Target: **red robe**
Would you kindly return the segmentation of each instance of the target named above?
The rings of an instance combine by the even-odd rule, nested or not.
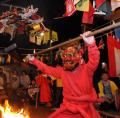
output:
[[[50,86],[49,85],[47,78],[41,75],[38,75],[36,78],[36,82],[39,87],[40,85],[40,102],[41,102],[45,103],[50,102],[51,98]]]
[[[34,59],[31,63],[37,66],[40,70],[49,75],[55,76],[57,78],[61,78],[63,83],[63,102],[60,107],[60,109],[59,109],[49,116],[49,118],[88,118],[100,118],[100,116],[99,114],[94,107],[94,103],[97,102],[98,102],[97,96],[95,90],[93,86],[93,75],[98,65],[100,56],[99,53],[99,51],[95,43],[93,44],[88,46],[88,55],[89,61],[85,64],[80,65],[73,71],[65,71],[63,67],[52,67],[47,65],[36,59]]]

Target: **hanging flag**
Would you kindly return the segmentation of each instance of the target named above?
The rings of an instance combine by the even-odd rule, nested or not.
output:
[[[88,12],[89,10],[89,2],[91,1],[87,0],[80,0],[76,5],[76,9],[79,11],[84,11]]]
[[[32,31],[29,31],[29,41],[32,43],[36,43],[36,39],[35,34],[36,32],[34,30],[30,30]]]
[[[108,54],[109,68],[109,73],[111,77],[114,77],[120,75],[120,42],[119,42],[111,35],[109,36],[108,36],[107,40]]]
[[[116,28],[114,30],[116,39],[120,41],[120,27]]]
[[[106,13],[106,16],[110,16],[112,12],[111,5],[111,1],[109,0],[96,0],[96,8],[101,11]]]
[[[52,32],[52,40],[53,42],[58,41],[58,37],[57,32],[53,31]]]
[[[32,43],[36,43],[34,44],[41,45],[48,44],[51,38],[50,35],[50,30],[48,31],[40,32],[32,30],[31,30],[29,34],[29,41]],[[53,31],[52,32],[52,40],[53,42],[58,41],[58,37],[57,32]]]
[[[66,0],[65,4],[66,2],[66,11],[65,16],[71,16],[76,10],[75,6],[73,2],[73,0]]]
[[[98,0],[94,1],[96,2],[96,7],[98,10],[101,6],[102,5],[104,4],[105,0]]]
[[[84,12],[83,14],[82,23],[91,24],[93,23],[94,13],[95,11],[90,1],[89,3],[89,11],[88,12]]]

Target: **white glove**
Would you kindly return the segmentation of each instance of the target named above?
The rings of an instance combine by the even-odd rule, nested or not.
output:
[[[89,33],[90,35],[90,31],[89,31],[87,32],[86,32],[82,34],[79,35],[83,38],[83,39],[86,44],[93,44],[95,41],[94,36],[87,37],[88,35]]]
[[[32,55],[28,54],[26,58],[28,61],[32,61],[36,58]]]

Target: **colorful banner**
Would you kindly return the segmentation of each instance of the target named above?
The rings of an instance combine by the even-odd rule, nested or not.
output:
[[[120,42],[120,27],[114,29],[115,35],[118,41],[119,40]]]
[[[94,9],[91,3],[89,1],[89,11],[88,12],[84,12],[83,14],[82,23],[91,24],[93,23],[94,15],[95,10]]]
[[[117,41],[115,37],[114,39],[114,37],[110,35],[111,36],[108,36],[107,40],[108,54],[109,68],[109,73],[111,77],[115,77],[120,75],[120,42]]]
[[[96,7],[97,9],[106,13],[106,16],[110,16],[112,12],[111,6],[111,2],[108,0],[96,0]]]
[[[57,32],[53,31],[52,32],[52,38],[50,35],[50,31],[40,32],[33,30],[32,29],[29,33],[29,41],[32,43],[34,43],[38,45],[43,45],[48,44],[51,39],[52,39],[53,42],[58,41],[58,37]]]
[[[66,11],[65,16],[71,16],[76,10],[75,6],[73,2],[73,0],[66,0],[65,4],[66,2]]]
[[[88,12],[89,10],[89,2],[91,1],[87,0],[80,0],[76,5],[76,9],[79,11],[84,11]]]
[[[98,10],[100,6],[101,8],[101,5],[103,5],[105,1],[106,0],[98,0],[94,1],[96,2],[96,7]]]
[[[52,32],[52,40],[53,42],[58,41],[58,37],[57,32],[53,31]]]

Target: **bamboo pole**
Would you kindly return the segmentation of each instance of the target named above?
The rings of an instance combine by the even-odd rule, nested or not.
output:
[[[82,40],[82,37],[80,36],[75,38],[74,38],[70,40],[64,42],[56,45],[52,47],[42,50],[38,52],[37,53],[37,54],[41,54],[55,49],[63,46],[77,41]],[[111,25],[105,27],[94,31],[89,34],[88,36],[92,36],[106,31],[119,27],[120,27],[120,22],[116,23],[115,23]]]

